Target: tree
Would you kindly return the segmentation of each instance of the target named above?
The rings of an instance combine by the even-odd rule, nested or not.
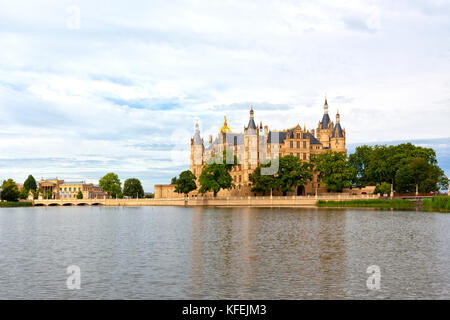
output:
[[[377,186],[374,193],[376,194],[378,193],[383,195],[385,194],[389,194],[391,190],[391,184],[387,182],[384,182],[380,184],[382,185]]]
[[[32,175],[29,175],[27,179],[25,181],[23,187],[25,189],[28,191],[33,190],[31,191],[36,191],[37,187],[37,185],[36,181]]]
[[[44,194],[44,199],[53,199],[53,194],[51,190],[46,190]]]
[[[77,195],[77,199],[83,199],[83,194],[80,190]]]
[[[367,145],[363,145],[356,148],[355,153],[351,154],[348,159],[348,164],[356,170],[355,179],[352,181],[355,186],[361,186],[359,187],[370,185],[371,183],[370,177],[368,175],[367,169],[370,163],[371,155],[372,157],[373,148]]]
[[[249,178],[252,184],[252,191],[257,192],[261,192],[265,195],[267,191],[278,190],[279,186],[277,179],[274,175],[261,175],[261,168],[269,168],[271,165],[271,161],[257,166]]]
[[[128,196],[134,198],[138,197],[140,198],[144,198],[144,191],[141,183],[139,179],[134,178],[130,178],[125,181],[123,190],[123,194],[124,196]]]
[[[8,179],[8,180],[3,181],[2,188],[1,196],[2,200],[11,201],[17,201],[19,197],[20,193],[16,184],[12,179]]]
[[[289,155],[279,158],[279,170],[276,178],[280,190],[284,196],[289,192],[294,191],[291,189],[307,184],[312,178],[312,171],[313,165],[310,163],[301,161],[300,159],[294,156]]]
[[[179,178],[174,178],[175,180],[174,182],[172,178],[172,184],[175,184],[175,192],[179,193],[183,193],[187,196],[191,191],[196,190],[197,187],[196,182],[196,177],[190,170],[186,170],[186,171],[181,172]]]
[[[397,173],[395,178],[396,184],[396,191],[404,193],[425,193],[437,191],[448,188],[447,179],[442,169],[440,169],[437,165],[428,163],[425,158],[413,158],[409,163],[401,167]]]
[[[28,197],[30,191],[24,187],[20,190],[19,195],[19,199],[24,200],[26,200]]]
[[[211,190],[214,194],[214,197],[216,197],[218,192],[222,189],[231,189],[233,186],[232,182],[232,178],[229,172],[228,166],[226,164],[218,163],[211,163],[204,167],[200,176],[199,181],[201,185],[199,192],[203,194]]]
[[[104,177],[100,179],[99,184],[103,189],[104,191],[109,193],[110,194],[112,198],[116,198],[120,197],[122,191],[121,186],[121,182],[117,174],[111,173],[107,173]]]
[[[351,181],[355,181],[356,169],[349,164],[346,160],[346,156],[344,153],[331,151],[327,151],[327,152],[312,156],[312,162],[315,166],[315,170],[319,173],[320,180],[324,182],[328,191],[342,192],[343,188],[347,188],[351,187]]]
[[[178,177],[174,177],[171,179],[171,183],[172,185],[176,184],[177,178]]]

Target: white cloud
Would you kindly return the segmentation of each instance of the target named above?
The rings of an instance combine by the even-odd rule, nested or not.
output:
[[[39,1],[4,0],[0,5],[0,120],[0,159],[64,158],[99,172],[108,171],[111,167],[126,174],[148,169],[147,190],[154,183],[164,183],[180,167],[187,166],[180,160],[188,150],[188,141],[195,117],[201,121],[203,134],[214,134],[221,125],[225,113],[232,129],[240,131],[248,120],[248,105],[255,105],[256,118],[273,128],[283,128],[305,123],[312,129],[321,117],[324,93],[328,94],[332,114],[339,108],[349,142],[382,141],[418,138],[449,138],[448,124],[450,120],[450,6],[448,1],[381,1],[373,2],[347,1],[343,4],[333,1],[138,1]],[[11,176],[22,179],[31,163],[13,161],[0,171],[0,178]],[[80,29],[67,29],[68,8],[74,5],[80,8]],[[34,163],[38,176],[58,171],[50,161],[45,167],[40,163]],[[81,175],[76,165],[67,171]],[[86,157],[93,161],[87,165]]]

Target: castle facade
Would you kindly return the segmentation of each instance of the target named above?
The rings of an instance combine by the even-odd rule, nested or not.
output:
[[[260,121],[259,126],[255,121],[253,108],[251,108],[248,123],[244,128],[243,132],[234,132],[228,127],[226,117],[222,127],[216,137],[210,135],[207,142],[201,137],[198,123],[195,127],[195,133],[190,142],[190,169],[197,178],[197,184],[203,168],[212,157],[221,156],[225,150],[232,151],[238,162],[230,172],[235,188],[228,190],[221,190],[217,196],[245,196],[256,195],[251,189],[251,183],[249,178],[254,169],[266,160],[288,155],[296,156],[303,161],[309,161],[312,155],[332,151],[347,153],[346,144],[346,131],[341,127],[339,110],[336,114],[335,123],[330,119],[328,102],[325,98],[323,115],[316,128],[308,130],[305,125],[303,129],[299,124],[290,128],[279,130],[271,130]],[[326,187],[321,184],[315,173],[312,180],[305,186],[300,186],[293,192],[287,195],[312,195],[326,192]],[[174,193],[174,185],[155,185],[155,198],[169,198],[184,196]],[[197,196],[197,191],[193,191],[190,195]],[[278,195],[275,191],[272,195]]]

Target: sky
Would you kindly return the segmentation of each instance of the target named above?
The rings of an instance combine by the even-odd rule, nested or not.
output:
[[[192,1],[87,1],[1,0],[0,6],[0,180],[12,178],[21,183],[31,173],[36,179],[56,177],[67,180],[85,180],[96,183],[107,172],[117,172],[122,180],[133,177],[141,179],[146,192],[152,192],[154,184],[170,183],[170,178],[189,167],[189,139],[193,134],[195,121],[199,122],[202,136],[217,135],[225,115],[232,130],[240,133],[248,121],[250,105],[254,107],[256,121],[275,129],[284,129],[299,124],[313,130],[321,118],[326,94],[332,120],[339,109],[350,153],[356,145],[411,141],[436,149],[440,165],[450,177],[450,1],[439,0],[375,1]]]

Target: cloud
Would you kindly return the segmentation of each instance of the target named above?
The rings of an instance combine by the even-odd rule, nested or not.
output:
[[[42,0],[38,2],[3,0],[0,6],[0,40],[3,48],[0,52],[0,164],[0,179],[11,176],[20,180],[31,171],[38,176],[72,175],[81,178],[97,179],[106,171],[116,170],[126,175],[144,175],[147,189],[152,189],[154,183],[164,183],[179,170],[188,166],[189,141],[195,119],[199,119],[202,135],[217,134],[226,114],[231,129],[241,131],[248,121],[249,106],[254,105],[256,121],[275,129],[281,129],[300,124],[314,129],[322,115],[324,97],[327,93],[331,116],[339,109],[342,125],[347,129],[348,143],[357,143],[425,138],[430,139],[447,137],[450,118],[450,41],[449,2],[435,1],[380,1],[369,5],[356,1],[337,2],[329,0],[313,1],[230,1],[222,2],[188,1],[134,1],[126,4],[120,1],[60,1]],[[67,29],[67,22],[71,17],[67,9],[75,4],[80,9],[80,29]]]

